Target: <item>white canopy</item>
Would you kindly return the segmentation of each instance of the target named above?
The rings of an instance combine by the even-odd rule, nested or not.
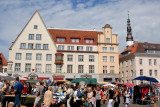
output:
[[[102,86],[110,86],[115,87],[117,85],[111,84],[106,84]]]

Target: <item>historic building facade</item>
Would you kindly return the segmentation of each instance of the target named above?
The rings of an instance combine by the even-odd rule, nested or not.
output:
[[[127,23],[127,37],[126,39],[127,45],[126,49],[122,52],[120,53],[119,58],[119,66],[120,70],[119,71],[120,73],[121,83],[134,83],[138,84],[141,82],[139,81],[132,80],[136,77],[141,76],[150,76],[155,78],[160,79],[159,73],[160,71],[159,69],[160,65],[160,44],[151,43],[143,42],[145,43],[137,42],[133,43],[133,38],[131,30],[130,21],[129,17]]]
[[[9,50],[9,65],[8,73],[17,74],[22,75],[20,76],[26,77],[34,73],[39,77],[54,78],[54,80],[63,79],[72,80],[76,78],[85,78],[83,77],[97,78],[98,81],[113,81],[118,80],[119,67],[118,52],[118,34],[112,34],[112,29],[110,25],[106,25],[103,29],[103,31],[91,31],[79,30],[61,29],[49,28],[47,29],[38,11],[36,11],[24,28],[13,43]],[[107,74],[111,78],[113,77],[113,79],[104,79],[107,78]],[[102,40],[105,39],[105,41]]]

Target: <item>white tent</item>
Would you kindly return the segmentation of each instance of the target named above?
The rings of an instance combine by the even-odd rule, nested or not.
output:
[[[102,86],[108,86],[115,87],[117,85],[111,84],[106,84]]]

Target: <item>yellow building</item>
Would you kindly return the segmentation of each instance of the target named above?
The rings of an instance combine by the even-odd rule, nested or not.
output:
[[[118,48],[118,34],[112,34],[112,27],[108,24],[106,24],[103,28],[103,33],[99,34],[98,37],[98,46],[99,62],[99,71],[100,77],[98,78],[101,78],[101,81],[118,81],[119,75],[118,76],[119,72],[119,65]]]

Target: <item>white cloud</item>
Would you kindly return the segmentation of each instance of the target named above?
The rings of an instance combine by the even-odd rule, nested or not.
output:
[[[72,0],[61,0],[57,1],[49,0],[48,1],[44,0],[29,0],[25,1],[19,0],[6,0],[0,2],[0,17],[1,15],[0,26],[1,37],[0,41],[4,41],[7,45],[0,43],[0,50],[4,53],[7,58],[8,56],[8,50],[2,48],[10,47],[11,43],[12,43],[23,28],[27,22],[34,12],[34,11],[38,9],[44,21],[48,27],[62,28],[92,30],[90,29],[96,28],[96,30],[100,30],[106,24],[110,24],[113,28],[113,33],[119,34],[119,43],[120,43],[119,47],[120,52],[125,48],[126,42],[125,44],[126,36],[126,30],[127,12],[130,11],[130,15],[132,30],[133,35],[135,40],[153,42],[159,43],[160,35],[159,37],[160,26],[159,28],[160,22],[160,18],[159,20],[160,14],[159,12],[160,8],[160,1],[156,0],[151,1],[139,0],[111,0],[103,3],[95,2],[97,0],[90,0],[86,2],[84,0],[80,0],[73,5]]]

